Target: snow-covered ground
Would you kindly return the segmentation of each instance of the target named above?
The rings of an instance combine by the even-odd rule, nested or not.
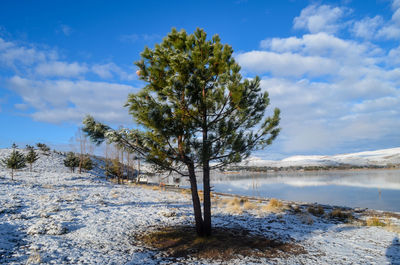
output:
[[[54,155],[54,159],[34,166],[35,172],[19,171],[14,176],[15,181],[11,181],[8,169],[0,168],[0,264],[168,264],[172,262],[160,252],[143,247],[134,240],[132,234],[145,233],[154,227],[185,224],[193,226],[193,217],[190,196],[174,191],[165,191],[137,186],[117,185],[89,173],[81,174],[69,173],[62,163],[62,156]],[[387,230],[383,228],[346,224],[322,217],[315,217],[305,212],[300,214],[289,211],[278,213],[254,210],[246,210],[240,214],[232,214],[223,207],[213,207],[213,226],[241,228],[257,233],[261,233],[270,238],[294,242],[304,247],[308,254],[270,259],[241,257],[225,264],[375,264],[400,264],[400,249],[399,234]],[[213,264],[211,261],[191,259],[178,261],[181,264]],[[399,222],[393,218],[392,222]]]
[[[305,155],[292,156],[278,161],[268,160],[264,160],[258,157],[251,157],[239,164],[239,165],[244,166],[271,167],[280,167],[325,166],[353,165],[356,166],[386,166],[392,164],[400,164],[400,147],[396,148],[385,149],[373,151],[369,151],[347,154],[342,154],[330,156],[326,155],[322,156],[317,155],[303,156]]]

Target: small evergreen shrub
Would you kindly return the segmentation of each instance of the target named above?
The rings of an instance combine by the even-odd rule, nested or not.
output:
[[[93,163],[90,157],[87,156],[83,158],[82,163],[82,169],[86,170],[87,171],[92,170],[94,166],[93,167]]]
[[[39,158],[38,154],[35,152],[33,148],[31,149],[29,149],[28,153],[25,157],[26,162],[30,165],[30,171],[32,171],[32,164],[36,162]]]
[[[79,157],[76,156],[73,152],[69,152],[67,155],[65,160],[64,161],[64,165],[69,168],[70,168],[71,172],[71,173],[75,171],[75,168],[79,166],[79,161],[80,163]]]
[[[1,160],[1,163],[7,168],[11,169],[11,176],[13,181],[14,171],[25,167],[26,166],[25,162],[25,158],[23,154],[18,151],[17,151],[14,149],[11,154],[7,157]]]

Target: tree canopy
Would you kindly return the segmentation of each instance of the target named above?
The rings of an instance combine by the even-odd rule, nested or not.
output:
[[[233,49],[228,45],[221,44],[219,36],[215,35],[211,40],[207,40],[207,35],[201,28],[189,35],[183,29],[179,32],[174,29],[153,49],[147,48],[141,53],[141,60],[135,63],[139,67],[138,74],[140,78],[146,84],[140,92],[128,96],[126,106],[136,122],[142,129],[125,129],[113,130],[108,126],[97,122],[90,116],[84,120],[84,131],[97,143],[107,139],[140,154],[149,162],[159,169],[173,171],[184,176],[188,176],[191,184],[192,198],[198,235],[211,235],[210,170],[238,162],[249,156],[252,151],[266,147],[277,137],[279,130],[280,110],[275,108],[271,116],[266,116],[266,110],[269,104],[268,92],[260,90],[260,78],[243,79],[240,73],[240,67],[233,58]],[[196,168],[200,168],[203,173],[204,197],[204,218],[201,213],[201,207],[197,191]]]
[[[1,163],[7,168],[11,169],[11,175],[13,181],[14,170],[16,170],[26,167],[24,155],[20,152],[14,149],[9,156],[3,159],[1,159]]]

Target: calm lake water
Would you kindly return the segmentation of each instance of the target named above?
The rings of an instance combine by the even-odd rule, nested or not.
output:
[[[228,174],[214,173],[211,182],[214,191],[219,192],[261,197],[313,203],[314,202],[339,206],[360,207],[380,210],[400,212],[400,170],[360,170],[356,171],[331,171],[297,172],[259,173],[250,173]],[[183,179],[179,181],[181,186],[189,186],[189,183]],[[168,182],[172,183],[173,180],[171,176]]]

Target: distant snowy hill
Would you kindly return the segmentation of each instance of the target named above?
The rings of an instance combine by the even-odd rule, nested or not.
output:
[[[69,173],[71,169],[65,167],[64,163],[65,155],[59,152],[50,151],[46,154],[39,150],[35,149],[36,153],[39,155],[39,159],[34,163],[32,165],[32,171],[37,173],[41,173],[45,172],[50,173]],[[90,172],[93,174],[100,176],[104,176],[104,171],[101,167],[105,163],[96,157],[90,157],[94,163],[94,168]],[[10,155],[13,149],[11,147],[6,149],[0,149],[0,159],[4,159]],[[24,154],[28,154],[26,149],[18,149],[16,150]],[[3,166],[0,162],[0,171],[9,171]],[[26,168],[25,168],[20,171],[29,171],[29,164],[26,164]]]
[[[35,150],[39,156],[39,158],[32,166],[32,170],[35,172],[43,172],[62,173],[66,173],[71,171],[64,166],[63,160],[65,159],[65,156],[61,154],[52,151],[45,155],[42,151]],[[7,157],[11,154],[12,150],[11,147],[7,149],[0,149],[0,159]],[[25,154],[28,152],[24,149],[16,149],[21,153]],[[2,166],[0,162],[0,170],[6,170],[3,165]],[[25,170],[29,170],[29,163],[25,169]]]
[[[316,155],[310,156],[304,156],[300,155],[296,156],[292,156],[279,161],[268,160],[264,160],[258,157],[250,157],[237,166],[262,167],[295,167],[318,166],[338,166],[342,165],[363,166],[387,166],[391,164],[400,164],[400,147],[397,148],[384,149],[373,151],[369,151],[346,154],[341,154],[330,156],[320,156]]]

